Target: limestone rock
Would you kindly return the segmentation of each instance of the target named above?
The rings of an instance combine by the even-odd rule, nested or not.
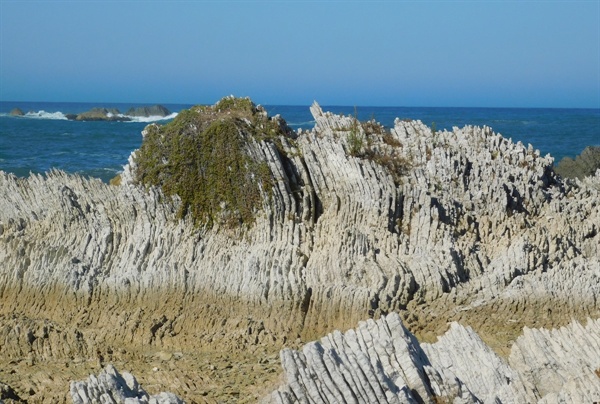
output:
[[[189,216],[177,217],[183,198],[167,196],[161,188],[137,184],[135,158],[124,169],[120,187],[56,171],[24,178],[0,173],[0,364],[37,364],[95,360],[99,351],[106,358],[124,348],[123,360],[131,359],[136,351],[193,351],[199,346],[242,352],[258,347],[279,348],[297,340],[312,341],[336,330],[347,330],[365,319],[400,312],[407,330],[432,342],[455,320],[468,331],[451,330],[451,335],[464,335],[439,344],[446,351],[459,350],[462,339],[476,340],[467,325],[496,351],[507,355],[524,328],[558,328],[576,320],[600,318],[600,173],[574,181],[564,181],[552,171],[553,158],[505,138],[488,127],[467,127],[433,131],[421,122],[397,120],[391,129],[328,113],[315,103],[311,108],[316,124],[313,130],[267,136],[266,130],[285,126],[278,120],[265,120],[262,129],[238,117],[246,153],[266,168],[270,185],[261,188],[252,226],[232,229],[219,224],[195,226]],[[529,397],[536,381],[519,369],[517,377],[477,341],[473,348],[505,371],[490,388],[482,379],[496,378],[497,373],[454,372],[447,363],[467,364],[430,348],[432,366],[419,366],[420,354],[410,350],[407,334],[402,333],[406,350],[401,366],[408,374],[399,379],[374,367],[372,379],[388,383],[379,393],[399,400],[453,392],[462,397]],[[306,352],[286,354],[288,364],[332,367],[319,359],[320,350],[333,356],[334,340],[311,345]],[[547,393],[570,398],[590,376],[585,374],[560,390]],[[363,327],[371,342],[387,334],[369,323]],[[182,387],[184,393],[199,401],[194,387]],[[192,137],[200,129],[190,125],[185,128]],[[381,355],[373,347],[366,359]],[[336,369],[342,375],[350,365]],[[332,394],[316,389],[316,395]]]
[[[600,320],[588,320],[586,327],[577,322],[561,328],[550,330],[525,328],[523,335],[518,338],[512,348],[509,362],[513,368],[518,369],[527,381],[536,386],[538,391],[544,398],[544,402],[593,402],[600,401]]]
[[[121,374],[111,365],[107,365],[97,376],[91,375],[86,381],[72,382],[70,388],[71,397],[74,404],[97,403],[113,403],[117,404],[121,403],[134,404],[183,404],[182,400],[173,394],[163,392],[156,395],[149,395],[139,384],[136,379],[132,374],[125,372]]]
[[[25,403],[26,401],[21,398],[14,390],[11,386],[0,382],[0,403]]]
[[[281,360],[288,379],[287,386],[274,393],[273,397],[275,402],[338,402],[359,403],[366,402],[415,403],[430,399],[432,395],[423,369],[425,358],[415,338],[403,326],[398,315],[391,315],[377,322],[369,320],[360,324],[357,330],[351,330],[343,334],[337,331],[325,337],[319,342],[315,342],[305,345],[301,352],[286,349],[281,352]]]
[[[561,402],[597,402],[600,398],[600,346],[600,321],[588,321],[587,328],[575,322],[559,330],[527,329],[514,346],[509,363],[501,358],[490,349],[471,328],[452,323],[449,331],[434,344],[420,344],[414,336],[404,328],[398,314],[391,314],[375,322],[370,320],[343,334],[337,331],[316,342],[305,345],[301,351],[282,350],[281,359],[286,377],[286,383],[265,399],[264,403],[331,402],[378,402],[382,403],[439,402],[469,403],[522,402],[556,403]]]

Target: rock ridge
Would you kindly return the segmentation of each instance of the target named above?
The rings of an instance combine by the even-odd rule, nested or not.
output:
[[[398,314],[393,313],[376,321],[370,320],[360,323],[358,327],[343,333],[336,331],[317,341],[307,344],[300,350],[285,349],[281,351],[281,360],[287,381],[262,401],[266,403],[327,402],[361,403],[366,402],[393,403],[447,402],[474,403],[511,402],[548,403],[571,402],[595,402],[600,400],[600,321],[589,320],[586,327],[576,321],[558,330],[529,329],[514,343],[509,361],[500,357],[490,349],[472,329],[453,322],[448,331],[433,344],[422,344],[404,327]]]
[[[552,169],[553,158],[495,133],[488,127],[467,127],[433,131],[421,122],[396,120],[393,129],[324,112],[317,103],[310,107],[316,123],[312,130],[267,137],[265,127],[247,126],[249,155],[268,166],[271,188],[263,187],[253,226],[243,229],[229,229],[217,223],[196,227],[189,216],[178,217],[182,198],[168,196],[158,187],[137,184],[135,151],[123,173],[120,187],[56,171],[23,179],[0,172],[0,337],[0,362],[19,370],[14,374],[0,372],[0,379],[9,383],[22,396],[31,389],[33,398],[65,397],[29,373],[29,367],[81,363],[70,367],[72,381],[98,372],[86,365],[104,360],[143,361],[145,351],[214,349],[260,355],[355,326],[360,321],[399,312],[405,327],[422,341],[433,342],[454,321],[470,327],[495,351],[507,357],[523,328],[560,327],[573,321],[599,317],[600,236],[599,175],[564,182]],[[192,387],[193,371],[173,367],[174,376],[155,383],[185,399],[203,400]]]

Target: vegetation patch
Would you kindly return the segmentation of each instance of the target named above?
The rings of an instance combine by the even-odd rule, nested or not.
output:
[[[120,186],[122,181],[122,178],[120,174],[117,174],[116,176],[111,179],[110,178],[109,185],[116,186]]]
[[[347,140],[348,154],[352,156],[370,160],[383,167],[393,178],[395,185],[399,185],[402,181],[402,177],[406,175],[413,166],[411,160],[403,155],[401,142],[397,139],[383,126],[373,118],[371,120],[362,122],[358,120],[356,110],[355,110],[353,122],[347,129]]]
[[[179,113],[173,121],[163,126],[154,124],[147,127],[142,145],[136,154],[135,161],[137,165],[136,181],[147,186],[160,186],[166,195],[178,195],[182,202],[177,216],[181,218],[189,214],[196,224],[220,224],[231,228],[243,225],[250,225],[254,222],[255,214],[262,208],[263,192],[271,192],[272,178],[267,162],[254,160],[250,154],[252,141],[275,141],[280,135],[287,135],[285,124],[268,118],[265,111],[255,106],[249,98],[226,97],[213,106],[197,106]]]

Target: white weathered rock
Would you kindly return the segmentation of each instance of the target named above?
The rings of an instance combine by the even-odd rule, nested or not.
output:
[[[139,384],[134,376],[127,372],[119,373],[112,365],[108,365],[96,376],[91,374],[86,381],[75,382],[71,382],[70,390],[71,398],[74,404],[92,404],[96,403],[109,404],[183,404],[184,402],[178,397],[172,393],[162,392],[156,395],[149,395]]]
[[[364,319],[396,311],[406,312],[408,328],[436,332],[453,320],[467,320],[480,333],[495,334],[499,328],[565,325],[571,320],[600,317],[600,174],[573,182],[563,182],[551,172],[552,158],[496,134],[489,128],[467,127],[433,133],[420,121],[397,121],[389,134],[370,133],[357,156],[351,156],[348,140],[351,129],[367,137],[361,125],[353,129],[353,118],[325,113],[316,103],[310,108],[317,124],[314,129],[280,141],[286,157],[271,143],[252,140],[247,147],[253,158],[268,163],[275,184],[272,192],[264,192],[263,207],[252,228],[244,232],[193,226],[190,220],[176,220],[178,200],[165,197],[158,189],[135,186],[133,158],[122,175],[122,187],[55,171],[22,179],[0,172],[0,360],[0,364],[28,357],[43,360],[62,358],[89,358],[114,346],[192,347],[197,344],[232,344],[237,347],[298,338],[314,339],[336,329],[348,329]],[[463,379],[444,368],[430,374],[449,391],[473,392]],[[476,390],[484,397],[529,394],[530,378],[525,378],[522,387],[504,386],[502,391]],[[397,387],[391,394],[409,397],[414,392]],[[405,385],[419,386],[417,374],[410,376]],[[551,394],[574,395],[569,389]],[[423,384],[418,395],[428,395]]]
[[[305,345],[301,352],[288,349],[281,351],[281,358],[286,378],[285,384],[264,399],[265,403],[336,402],[363,403],[435,402],[472,403],[524,403],[595,402],[600,400],[600,321],[589,321],[586,328],[575,322],[559,330],[528,330],[515,342],[509,363],[493,352],[471,328],[452,323],[449,331],[434,344],[420,344],[414,336],[404,328],[398,315],[393,313],[375,322],[370,320],[343,334],[337,331],[316,342]]]

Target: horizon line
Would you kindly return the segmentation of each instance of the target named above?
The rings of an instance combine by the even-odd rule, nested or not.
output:
[[[334,107],[378,108],[436,108],[477,109],[577,109],[600,110],[600,106],[594,107],[590,107],[572,106],[568,107],[554,106],[465,106],[445,106],[435,105],[431,106],[423,105],[378,105],[340,104],[336,103],[332,104],[322,104],[315,100],[308,104],[290,104],[286,103],[282,104],[272,103],[255,103],[255,105],[267,106],[290,107],[310,107],[315,101],[322,107]],[[0,100],[1,103],[39,103],[72,104],[97,104],[97,106],[116,104],[125,104],[133,106],[140,105],[184,105],[192,107],[198,105],[213,105],[218,101],[211,103],[168,102],[141,102],[119,101],[40,101]]]

